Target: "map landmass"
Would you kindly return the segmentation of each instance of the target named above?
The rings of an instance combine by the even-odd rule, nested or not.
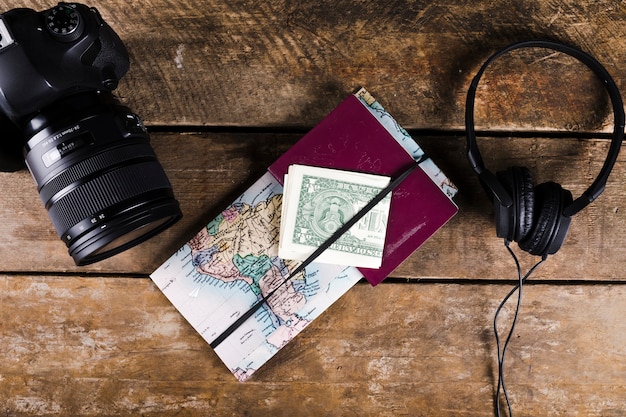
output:
[[[267,172],[263,177],[203,228],[186,244],[150,276],[154,282],[209,344],[258,301],[276,289],[261,308],[214,349],[238,380],[244,381],[358,281],[363,277],[356,268],[312,263],[304,271],[285,281],[300,262],[284,260],[278,257],[278,241],[283,187]]]

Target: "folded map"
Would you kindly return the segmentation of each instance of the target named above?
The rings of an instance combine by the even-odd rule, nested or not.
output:
[[[193,327],[209,344],[221,340],[214,344],[216,353],[239,381],[245,381],[313,320],[365,276],[373,285],[379,282],[397,265],[457,212],[451,198],[457,190],[431,160],[426,158],[419,147],[367,93],[363,90],[347,99],[323,121],[269,168],[268,172],[206,225],[151,275],[152,280]],[[422,162],[392,193],[387,235],[393,239],[384,246],[382,267],[378,269],[348,267],[331,264],[312,263],[289,280],[284,281],[301,262],[286,260],[278,256],[281,209],[283,197],[283,178],[291,164],[315,165],[395,177],[416,161]],[[228,328],[266,296],[268,301],[230,334]]]

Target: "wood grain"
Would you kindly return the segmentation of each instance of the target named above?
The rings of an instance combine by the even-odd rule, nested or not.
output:
[[[318,416],[322,415],[433,416],[491,416],[495,347],[490,325],[495,307],[510,287],[500,285],[412,284],[357,285],[244,384],[236,381],[218,358],[147,279],[7,276],[0,279],[2,363],[0,400],[7,415],[146,415],[253,415]],[[626,314],[625,294],[622,285],[526,286],[523,311],[509,354],[507,381],[518,416],[617,416],[626,405],[622,394],[626,329],[620,317]],[[502,324],[512,316],[506,309]],[[576,309],[564,309],[563,305],[577,305]]]
[[[0,235],[9,237],[3,244],[4,257],[0,261],[0,271],[101,272],[141,275],[149,274],[261,175],[274,160],[300,138],[302,134],[270,133],[159,133],[153,134],[153,145],[170,179],[184,214],[183,220],[156,239],[150,240],[129,251],[87,267],[77,268],[66,252],[65,246],[58,238],[45,211],[38,198],[32,179],[27,172],[0,174],[0,189],[6,197],[0,209]],[[429,278],[442,279],[514,279],[514,266],[500,239],[496,237],[491,205],[465,159],[465,139],[457,136],[440,137],[418,137],[421,144],[461,190],[456,200],[461,211],[421,248],[392,273],[393,277],[411,279]],[[623,274],[615,272],[626,269],[626,261],[622,255],[626,249],[626,239],[619,231],[624,222],[626,195],[622,190],[621,181],[626,175],[625,155],[621,155],[604,193],[588,208],[573,218],[571,229],[563,248],[538,271],[541,278],[561,280],[623,280]],[[588,187],[599,171],[607,152],[609,141],[604,139],[591,140],[535,138],[498,138],[479,139],[487,166],[496,171],[515,165],[527,166],[534,175],[535,184],[555,180],[577,196]],[[528,268],[534,260],[521,254]]]
[[[78,269],[54,231],[28,172],[0,173],[0,396],[0,412],[8,416],[428,416],[494,416],[495,347],[491,327],[495,309],[515,278],[514,265],[494,231],[491,205],[467,165],[463,132],[466,92],[473,75],[491,52],[516,40],[553,39],[582,48],[603,63],[621,89],[626,84],[626,4],[613,1],[498,0],[487,2],[399,0],[395,1],[325,0],[314,2],[235,0],[102,0],[95,6],[125,42],[133,63],[117,91],[118,98],[143,117],[184,212],[184,219],[162,235],[111,259]],[[359,283],[245,383],[240,384],[146,276],[255,180],[276,159],[359,85],[365,87],[407,128],[459,188],[459,214],[392,273],[392,278],[375,288]],[[626,380],[624,339],[626,244],[624,236],[626,157],[622,153],[603,195],[574,219],[564,247],[539,268],[524,293],[520,320],[507,359],[507,377],[516,416],[622,416],[626,407]],[[594,179],[606,154],[612,117],[603,87],[584,66],[563,55],[540,49],[514,52],[493,63],[479,85],[476,103],[476,128],[486,134],[479,141],[486,165],[495,171],[514,165],[528,166],[536,183],[555,180],[577,195]],[[0,11],[18,7],[51,7],[57,1],[0,1]],[[529,268],[536,259],[521,254],[522,267]],[[506,308],[503,324],[513,313]]]
[[[626,77],[626,46],[619,40],[626,35],[626,5],[610,1],[588,2],[574,1],[556,2],[541,0],[493,1],[470,6],[464,1],[437,3],[409,0],[387,2],[384,7],[372,2],[353,0],[328,0],[306,3],[279,0],[270,2],[228,1],[131,1],[107,0],[98,2],[99,11],[126,43],[132,60],[131,69],[120,85],[119,96],[151,124],[197,126],[312,126],[337,105],[338,101],[360,85],[369,88],[406,128],[462,129],[467,87],[478,67],[494,50],[515,41],[539,38],[555,39],[582,48],[603,62],[620,86]],[[503,130],[603,130],[608,113],[604,92],[583,65],[549,51],[536,50],[517,54],[498,60],[484,80],[485,91],[480,91],[477,115],[481,128]],[[0,1],[0,9],[34,5],[25,1]],[[41,1],[41,9],[57,1]]]

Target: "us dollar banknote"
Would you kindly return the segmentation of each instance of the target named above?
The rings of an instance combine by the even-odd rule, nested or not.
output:
[[[285,178],[284,185],[279,242],[279,256],[284,259],[304,260],[336,231],[380,192],[390,181],[389,177],[362,173],[301,165],[291,165]],[[384,247],[391,196],[389,195],[379,203],[323,253],[315,262],[320,262],[374,268],[380,267]]]

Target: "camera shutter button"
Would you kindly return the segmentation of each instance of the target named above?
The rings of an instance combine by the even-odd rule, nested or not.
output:
[[[72,42],[76,40],[82,35],[84,28],[84,23],[80,14],[72,5],[60,4],[59,5],[49,10],[45,16],[46,26],[48,30],[55,39],[64,42]]]

